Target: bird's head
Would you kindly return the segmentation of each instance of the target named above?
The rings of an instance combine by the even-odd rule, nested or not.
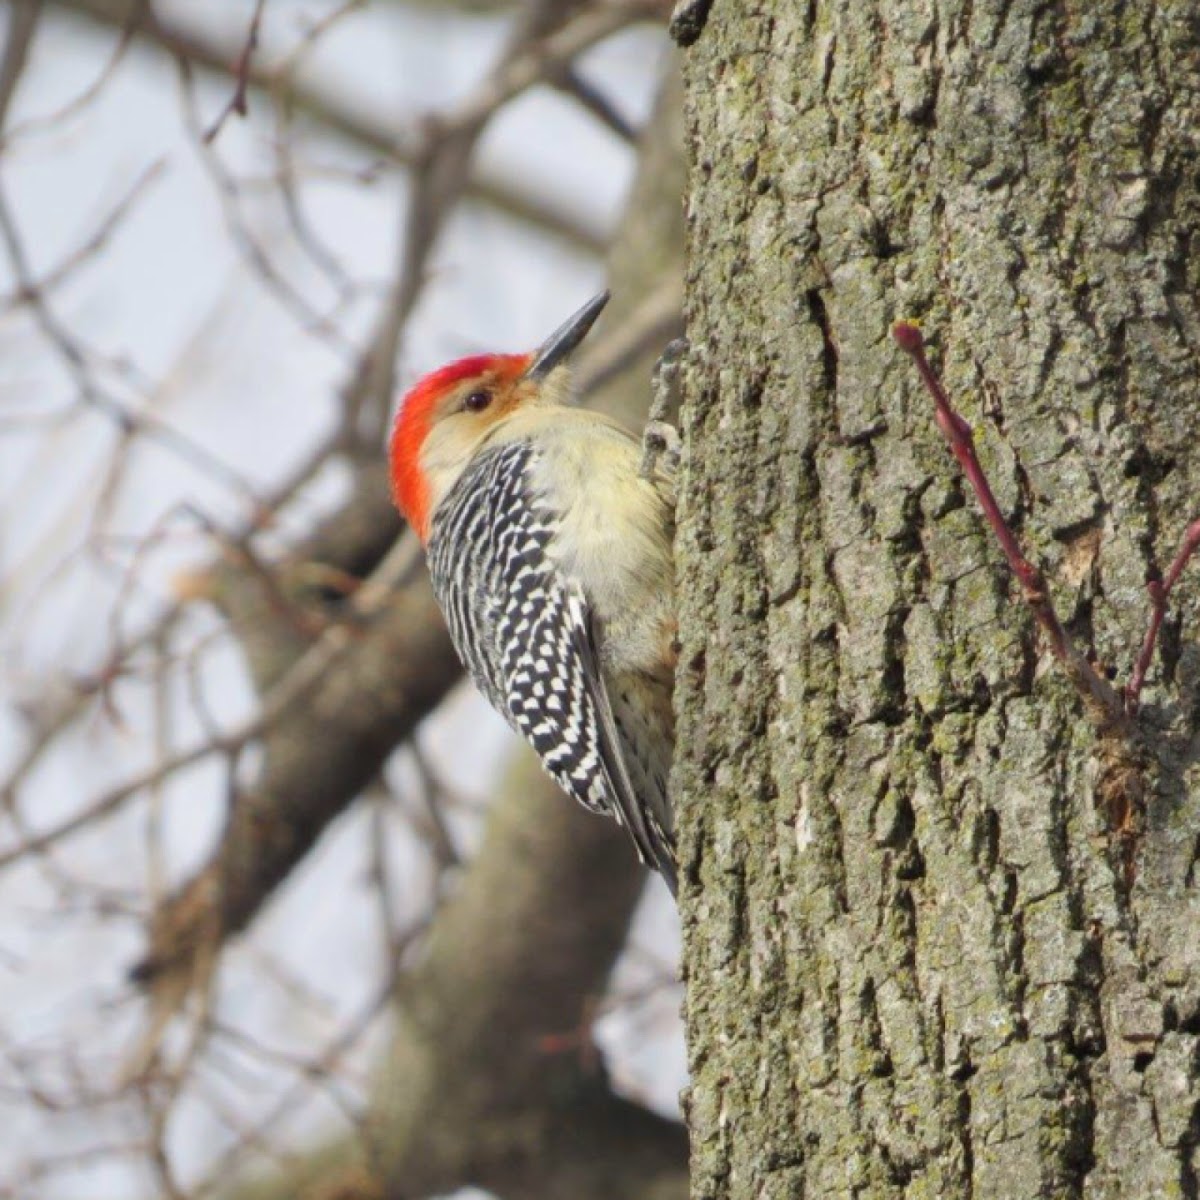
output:
[[[537,350],[523,354],[482,354],[460,359],[425,376],[414,385],[401,402],[392,430],[389,446],[392,489],[396,505],[424,542],[428,539],[433,512],[468,465],[483,442],[506,418],[525,407],[565,403],[569,395],[568,358],[590,330],[610,296],[606,290],[592,299],[545,340]]]

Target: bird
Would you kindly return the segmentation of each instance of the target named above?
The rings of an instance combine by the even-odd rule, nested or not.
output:
[[[641,440],[614,419],[573,403],[570,360],[609,300],[607,290],[590,299],[532,352],[479,354],[459,359],[421,378],[402,398],[388,440],[394,503],[424,544],[432,586],[459,657],[484,697],[533,748],[547,771],[566,793],[590,810],[612,816],[628,831],[641,861],[661,874],[673,895],[677,892],[676,852],[668,783],[674,744],[673,688],[677,655],[674,563],[675,471],[668,459],[643,456]]]

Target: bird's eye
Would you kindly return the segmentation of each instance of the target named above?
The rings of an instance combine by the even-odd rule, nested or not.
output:
[[[482,412],[489,406],[492,400],[492,392],[485,390],[477,390],[468,394],[463,402],[465,410],[474,413]]]

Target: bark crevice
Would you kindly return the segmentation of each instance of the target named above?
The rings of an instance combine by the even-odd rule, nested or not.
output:
[[[897,318],[921,317],[1002,508],[1081,644],[1127,679],[1146,628],[1145,571],[1182,534],[1200,492],[1200,317],[1200,262],[1191,249],[1200,200],[1192,134],[1200,122],[1199,31],[1181,13],[975,0],[926,13],[898,3],[787,6],[756,0],[718,7],[687,58],[690,179],[689,362],[682,418],[687,449],[678,548],[682,592],[679,748],[674,790],[680,798],[695,1196],[959,1197],[1184,1195],[1195,1186],[1192,1119],[1200,1072],[1165,1020],[1200,1003],[1200,904],[1194,888],[1200,785],[1187,631],[1200,625],[1194,579],[1174,597],[1184,629],[1153,669],[1139,741],[1096,735],[1071,684],[1051,662],[888,328]]]

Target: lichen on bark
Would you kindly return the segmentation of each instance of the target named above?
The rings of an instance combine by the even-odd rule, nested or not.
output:
[[[1193,6],[1010,2],[716,3],[685,59],[690,150],[688,332],[680,534],[681,652],[676,790],[680,816],[695,1197],[1060,1197],[1196,1196],[1200,1128],[1200,652],[1200,585],[1185,580],[1144,702],[1145,792],[1131,874],[1123,873],[1101,796],[1102,754],[1074,690],[1049,660],[989,533],[940,438],[912,367],[887,336],[894,319],[920,317],[1008,518],[1047,575],[1059,610],[1078,642],[1127,677],[1146,624],[1145,573],[1169,560],[1200,495],[1200,256],[1193,243],[1200,207],[1200,32]]]

